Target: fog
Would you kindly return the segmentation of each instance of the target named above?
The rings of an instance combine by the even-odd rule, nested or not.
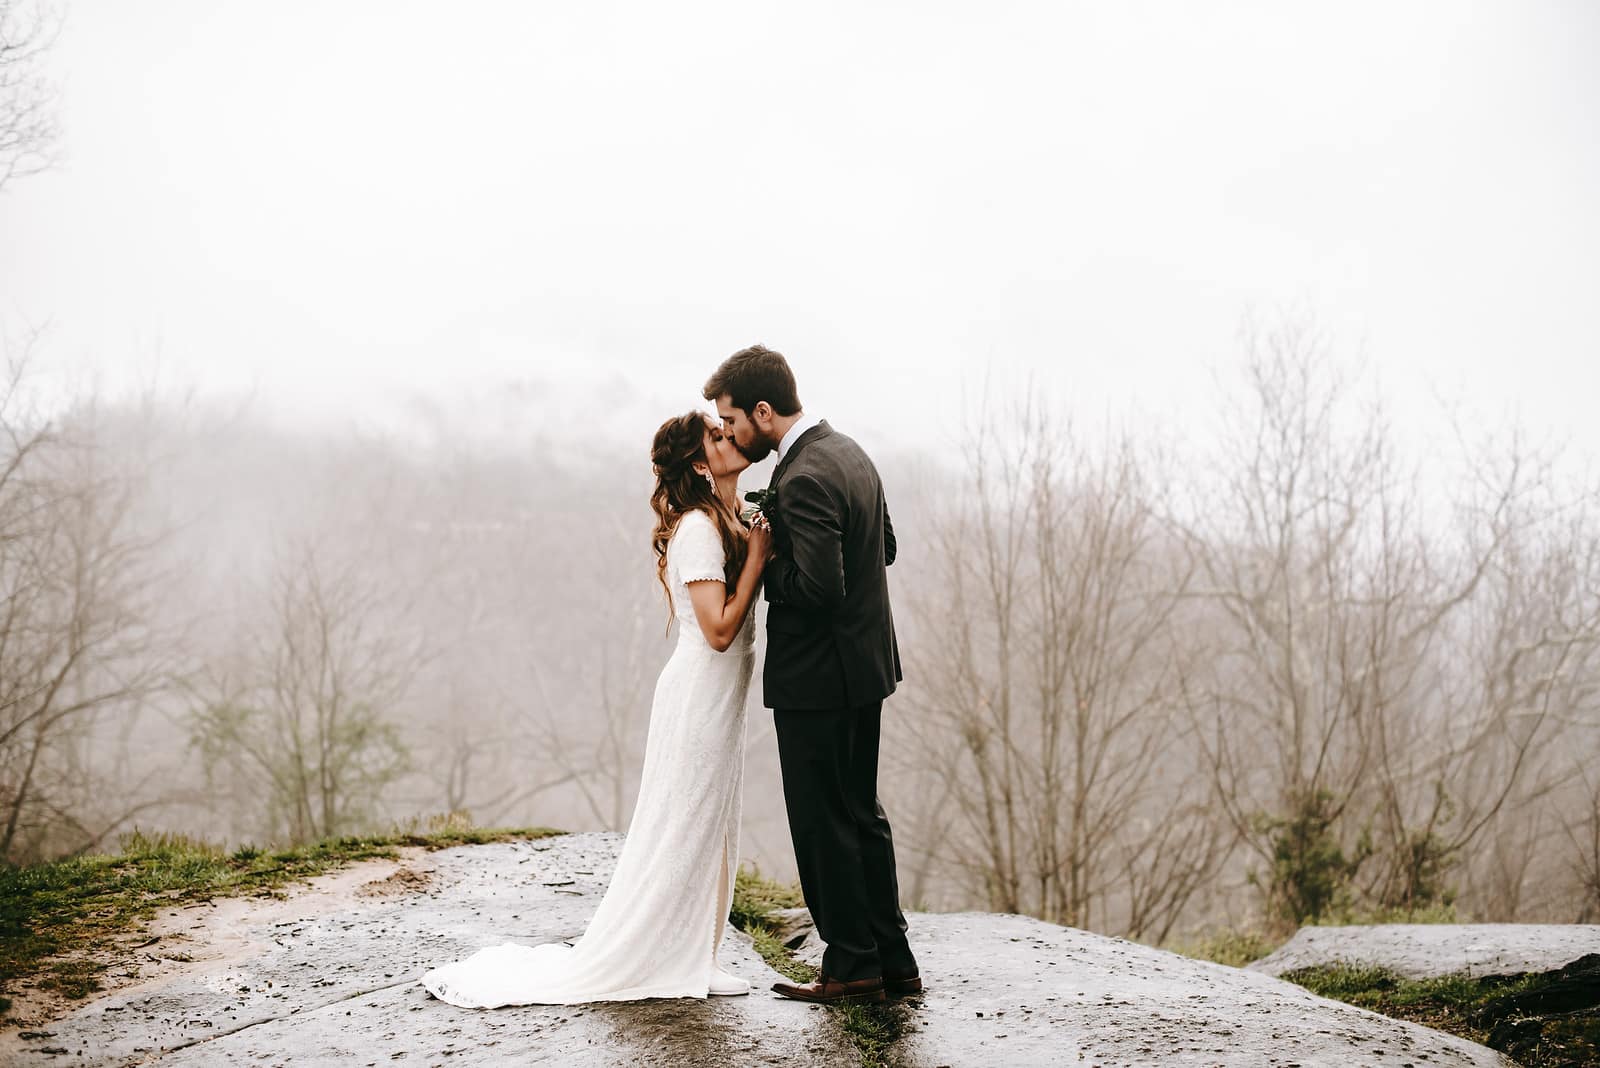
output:
[[[1269,4],[767,6],[282,4],[76,0],[35,68],[60,129],[44,169],[0,181],[0,331],[14,379],[5,410],[12,470],[0,514],[30,551],[9,561],[8,597],[37,634],[98,636],[66,660],[53,637],[8,667],[14,695],[59,678],[70,700],[8,704],[0,761],[11,861],[107,847],[135,824],[236,843],[375,829],[464,809],[480,822],[625,828],[655,679],[672,641],[649,550],[647,440],[662,419],[691,407],[719,359],[758,340],[790,356],[807,407],[862,442],[881,467],[904,553],[892,576],[908,681],[888,707],[884,792],[917,904],[1022,911],[1153,940],[1300,906],[1271,859],[1288,826],[1340,842],[1345,908],[1459,907],[1485,919],[1600,915],[1597,784],[1566,756],[1596,753],[1594,396],[1600,393],[1600,13],[1587,3],[1347,5],[1316,12]],[[1071,804],[1039,793],[1083,762],[1007,767],[1009,800],[1027,798],[1034,846],[1011,853],[974,817],[999,796],[971,738],[993,728],[1001,665],[1040,696],[1015,714],[1065,744],[1070,708],[1115,775]],[[281,789],[281,737],[315,672],[283,653],[317,630],[358,697],[351,721],[324,738],[343,786],[318,806]],[[1120,621],[1094,647],[1037,640],[1045,602],[986,608],[962,545],[988,511],[1027,544],[1012,577],[1032,591],[1077,574],[1078,611]],[[771,726],[752,697],[744,856],[772,874],[792,875]],[[1276,556],[1244,483],[1280,468],[1324,480],[1321,499],[1280,498],[1303,525]],[[1122,666],[1070,699],[1046,647]],[[1012,459],[1020,510],[1007,511],[974,481],[975,465]],[[1300,469],[1247,432],[1301,429]],[[1271,694],[1291,694],[1293,729],[1269,747]],[[1496,670],[1535,661],[1546,683],[1490,685]],[[1275,671],[1315,665],[1315,699]],[[1419,841],[1427,870],[1396,864]]]
[[[97,363],[116,383],[154,372],[213,390],[256,389],[285,419],[415,428],[417,397],[460,414],[478,400],[572,385],[585,420],[635,442],[688,398],[717,357],[758,339],[795,356],[811,403],[876,440],[938,446],[962,369],[983,360],[1041,372],[1085,411],[1180,412],[1216,362],[1235,360],[1240,315],[1303,302],[1390,375],[1389,387],[1421,413],[1434,391],[1588,434],[1600,336],[1590,297],[1600,279],[1600,76],[1592,62],[1600,17],[1587,3],[1347,5],[1314,12],[1271,4],[989,5],[698,6],[477,4],[448,14],[410,3],[166,3],[153,7],[80,0],[49,60],[60,76],[61,164],[0,197],[0,303],[12,324],[50,324],[56,358]],[[527,414],[493,428],[525,440]]]

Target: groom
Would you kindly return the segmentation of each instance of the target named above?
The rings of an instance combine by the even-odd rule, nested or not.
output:
[[[922,991],[899,902],[891,829],[876,794],[881,705],[902,678],[884,569],[895,560],[896,544],[878,472],[856,442],[802,411],[793,374],[782,355],[759,345],[739,351],[723,362],[705,386],[737,448],[754,464],[776,449],[778,457],[764,509],[774,530],[774,557],[763,574],[769,606],[763,701],[774,713],[787,812],[801,882],[818,934],[828,944],[817,983],[776,983],[772,989],[787,997],[814,1002],[877,1002]]]

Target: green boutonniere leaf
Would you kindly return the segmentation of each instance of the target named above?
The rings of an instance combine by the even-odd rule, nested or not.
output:
[[[776,503],[777,497],[776,490],[769,488],[748,491],[745,495],[745,499],[753,506],[744,511],[743,515],[747,520],[759,513],[769,513]]]

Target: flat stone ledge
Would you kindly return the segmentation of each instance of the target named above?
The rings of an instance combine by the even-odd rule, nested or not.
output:
[[[499,941],[548,942],[581,935],[607,885],[624,837],[618,834],[576,834],[538,840],[455,847],[414,858],[415,875],[397,878],[392,865],[368,885],[345,877],[339,902],[314,888],[283,902],[218,899],[216,909],[192,909],[161,918],[206,943],[224,916],[229,953],[179,973],[90,1000],[66,1016],[30,1030],[47,1036],[22,1041],[15,1029],[0,1035],[0,1063],[8,1067],[148,1065],[212,1068],[219,1065],[565,1065],[584,1066],[859,1065],[859,1055],[828,1013],[777,998],[768,988],[783,977],[767,968],[744,933],[728,929],[720,958],[728,970],[753,981],[751,996],[471,1010],[437,1001],[416,980],[429,968]]]
[[[1600,925],[1506,924],[1394,924],[1390,925],[1303,926],[1290,941],[1271,954],[1247,966],[1251,970],[1277,976],[1303,968],[1343,965],[1381,967],[1411,980],[1460,975],[1476,977],[1553,972],[1588,954],[1600,953]]]
[[[1138,944],[1011,914],[907,914],[909,936],[928,990],[920,999],[906,999],[891,1011],[901,1030],[888,1059],[898,1068],[988,1064],[1100,1066],[1110,1068],[1180,1065],[1250,1068],[1350,1068],[1357,1065],[1507,1067],[1514,1063],[1492,1049],[1440,1032],[1318,996],[1298,986],[1261,973],[1200,961]],[[818,964],[823,947],[812,931],[796,955]],[[800,918],[791,911],[784,919],[793,938],[804,930]]]
[[[458,847],[417,855],[395,864],[339,875],[279,902],[220,900],[212,907],[176,911],[162,922],[189,932],[196,949],[216,949],[219,934],[227,950],[178,972],[93,999],[24,1040],[15,1032],[0,1034],[0,1064],[35,1066],[391,1064],[711,1066],[776,1065],[856,1066],[860,1059],[835,1012],[774,996],[769,985],[778,980],[741,932],[728,931],[722,961],[754,984],[750,996],[470,1011],[434,1000],[416,981],[426,969],[503,940],[543,943],[581,934],[610,879],[623,838],[615,834],[579,834],[539,840]],[[910,936],[929,988],[924,996],[896,1002],[881,1014],[898,1033],[885,1057],[898,1068],[978,1065],[1348,1067],[1357,1065],[1505,1067],[1511,1063],[1486,1047],[1325,999],[1257,970],[1234,969],[1020,916],[963,913],[909,915]],[[805,939],[804,916],[789,915],[791,939]],[[812,932],[800,953],[814,958],[821,950]]]

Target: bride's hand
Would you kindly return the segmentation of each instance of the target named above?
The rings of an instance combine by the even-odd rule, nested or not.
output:
[[[773,554],[772,534],[769,520],[763,515],[757,514],[748,534],[748,551],[750,558],[756,561],[758,566],[763,567],[769,562]]]

